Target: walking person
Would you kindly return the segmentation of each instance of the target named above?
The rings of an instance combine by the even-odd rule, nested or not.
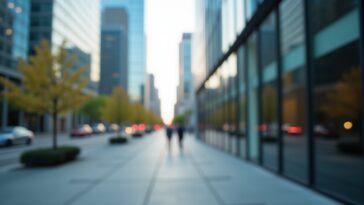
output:
[[[166,133],[168,144],[168,150],[170,153],[171,149],[171,141],[173,133],[173,130],[171,125],[169,125],[169,127],[168,125],[166,129]]]
[[[178,136],[179,146],[182,151],[183,148],[183,140],[185,128],[184,128],[183,124],[180,124],[177,129]]]

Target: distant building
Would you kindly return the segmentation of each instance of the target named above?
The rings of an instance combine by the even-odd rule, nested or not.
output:
[[[191,63],[191,33],[183,33],[181,42],[179,45],[179,70],[178,74],[179,78],[179,83],[177,87],[177,101],[175,105],[175,115],[179,115],[184,114],[193,110],[194,101],[193,86],[192,78]],[[191,115],[189,120],[187,118],[189,124],[192,125],[194,120]]]
[[[100,73],[99,94],[111,94],[114,87],[120,86],[124,88],[124,90],[128,91],[128,75],[129,71],[128,60],[128,16],[127,12],[125,8],[105,8],[102,13],[101,34],[101,60]]]
[[[77,56],[77,61],[74,66],[88,66],[88,71],[85,75],[91,82],[85,92],[95,94],[97,90],[90,90],[95,88],[95,83],[92,82],[91,75],[99,70],[100,26],[100,5],[98,0],[89,1],[89,0],[66,1],[60,0],[30,0],[31,5],[30,20],[29,51],[30,55],[34,54],[34,47],[43,39],[47,39],[50,43],[51,49],[55,50],[60,46],[63,41],[66,41],[66,47],[69,52]],[[47,116],[37,116],[29,126],[36,131],[48,131],[51,127],[51,119]],[[68,115],[60,117],[58,124],[61,130],[66,130],[82,121],[80,117]]]
[[[161,117],[161,104],[159,96],[158,90],[155,86],[155,78],[153,74],[148,74],[147,76],[145,92],[144,102],[145,107],[154,113],[156,116]]]
[[[109,5],[107,0],[103,0],[104,7],[111,6],[116,7],[116,6],[125,8],[127,10],[128,18],[128,55],[128,93],[132,100],[144,104],[144,100],[145,76],[145,53],[146,53],[144,25],[144,0],[124,0],[112,1]]]
[[[16,69],[18,57],[27,60],[28,56],[28,47],[29,25],[30,3],[29,1],[8,0],[6,1],[0,1],[0,76],[5,77],[16,83],[21,83],[21,77]],[[24,113],[20,111],[13,106],[9,104],[5,98],[1,98],[0,105],[0,126],[3,128],[7,126],[12,126],[26,123],[24,117]],[[1,86],[1,92],[3,89]]]

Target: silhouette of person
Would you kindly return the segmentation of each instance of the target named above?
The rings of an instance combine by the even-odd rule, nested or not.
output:
[[[177,129],[179,144],[180,149],[183,149],[183,140],[185,128],[184,127],[182,124],[180,124]]]
[[[166,128],[166,133],[168,144],[168,149],[170,152],[171,148],[171,139],[173,134],[173,130],[171,125]]]

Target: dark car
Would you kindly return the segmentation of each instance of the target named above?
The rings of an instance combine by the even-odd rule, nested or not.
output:
[[[34,139],[34,133],[26,128],[25,127],[17,126],[15,127],[9,127],[4,129],[0,131],[0,145],[3,145],[10,146],[14,144],[17,144],[24,143],[29,145],[32,144],[32,143]]]
[[[72,129],[70,134],[72,138],[73,137],[79,137],[88,136],[92,134],[92,129],[88,124],[84,124]]]

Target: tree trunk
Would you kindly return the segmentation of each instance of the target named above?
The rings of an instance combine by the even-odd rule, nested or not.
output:
[[[57,149],[57,139],[58,123],[58,117],[57,104],[57,100],[54,100],[54,109],[52,114],[53,122],[53,149]]]

